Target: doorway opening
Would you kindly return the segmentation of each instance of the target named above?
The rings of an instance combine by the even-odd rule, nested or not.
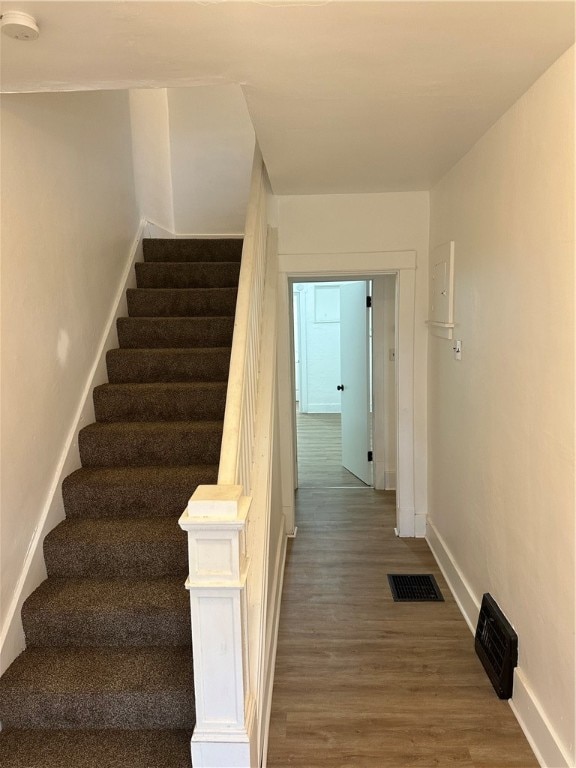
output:
[[[291,281],[293,333],[293,365],[297,486],[301,488],[362,488],[395,489],[396,435],[396,376],[395,371],[396,343],[396,275],[390,274],[371,279],[362,280],[351,278]]]
[[[395,481],[396,491],[396,534],[402,537],[424,536],[426,527],[426,515],[415,510],[415,493],[422,481],[415,459],[414,361],[415,327],[416,251],[410,250],[342,253],[279,254],[278,286],[279,324],[277,360],[279,416],[283,439],[280,448],[280,457],[284,471],[282,477],[282,503],[286,521],[286,532],[293,536],[295,530],[295,490],[298,486],[294,369],[293,297],[292,283],[308,281],[347,281],[372,280],[375,294],[381,277],[393,279],[394,307],[394,329],[395,347],[387,349],[386,342],[377,342],[376,336],[380,327],[380,323],[373,323],[373,372],[382,371],[382,360],[377,362],[376,355],[392,354],[394,359],[395,401],[393,411],[396,415],[394,444],[396,461]],[[381,440],[382,429],[379,416],[384,412],[376,400],[382,397],[382,389],[373,388],[374,412],[374,487],[378,490],[387,486],[379,484],[385,480],[386,463],[377,460],[382,457]]]

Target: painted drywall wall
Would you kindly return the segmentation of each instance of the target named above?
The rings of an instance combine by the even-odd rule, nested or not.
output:
[[[429,195],[426,191],[376,194],[279,196],[279,251],[288,265],[291,255],[415,250],[417,254],[414,368],[415,390],[415,506],[418,514],[425,514],[427,506],[426,370],[427,332],[425,324],[428,298]]]
[[[173,186],[175,231],[179,233],[220,234],[243,234],[246,214],[255,141],[254,132],[240,86],[230,85],[215,86],[201,86],[189,89],[168,89],[171,167]]]
[[[516,684],[526,702],[532,697],[533,712],[520,711],[547,765],[574,765],[574,601],[574,66],[573,49],[556,62],[431,191],[431,247],[455,240],[455,337],[462,340],[462,361],[454,361],[451,341],[429,338],[429,517],[454,566],[459,569],[476,605],[485,591],[493,594],[519,634],[519,669]],[[538,732],[538,717],[542,731],[547,722],[565,760],[545,750],[546,735]]]
[[[1,102],[2,282],[2,433],[2,526],[0,568],[0,635],[3,639],[34,534],[54,497],[62,518],[60,490],[54,484],[74,419],[138,224],[133,178],[128,97],[126,91],[65,94],[4,95]]]
[[[149,221],[170,232],[175,232],[173,191],[171,170],[168,95],[167,89],[135,89],[130,92],[130,105],[134,174],[138,204],[142,216]]]
[[[306,398],[300,402],[300,411],[310,413],[339,413],[341,409],[341,398],[337,388],[341,378],[340,361],[340,333],[339,310],[340,282],[329,283],[296,283],[293,288],[300,295],[299,304],[300,309],[299,330],[295,329],[295,337],[298,332],[299,342],[301,388],[302,396]]]
[[[255,142],[254,132],[241,88],[235,85],[210,85],[189,88],[137,89],[130,92],[135,179],[141,215],[160,227],[153,230],[152,235],[237,235],[243,233],[247,207]]]

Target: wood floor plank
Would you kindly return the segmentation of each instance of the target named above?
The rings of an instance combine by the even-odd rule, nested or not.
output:
[[[473,639],[424,540],[400,539],[394,536],[395,514],[394,494],[361,488],[321,489],[299,489],[297,496],[298,536],[289,544],[282,602],[267,768],[431,768],[537,768],[537,762],[508,704],[497,698],[474,651]],[[388,572],[433,573],[446,601],[437,603],[393,603],[386,576]]]
[[[298,487],[366,487],[365,484],[342,466],[341,417],[340,413],[305,413],[297,412],[298,478]]]

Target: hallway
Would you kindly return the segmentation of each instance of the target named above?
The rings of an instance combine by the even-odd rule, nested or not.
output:
[[[348,488],[340,490],[303,488],[296,494],[298,535],[289,545],[284,584],[267,764],[268,768],[432,768],[537,768],[537,762],[507,702],[499,701],[474,652],[473,639],[424,540],[399,539],[394,536],[394,493]],[[434,573],[446,603],[393,603],[386,576],[389,571]]]

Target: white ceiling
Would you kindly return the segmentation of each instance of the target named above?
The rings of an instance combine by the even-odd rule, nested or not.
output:
[[[23,10],[36,16],[42,34],[36,42],[19,42],[2,36],[1,75],[3,92],[144,87],[178,87],[212,83],[241,84],[275,192],[282,194],[373,192],[427,189],[466,152],[498,117],[574,42],[574,2],[477,2],[361,1],[309,3],[193,2],[76,2],[17,2],[1,2],[0,10]]]

